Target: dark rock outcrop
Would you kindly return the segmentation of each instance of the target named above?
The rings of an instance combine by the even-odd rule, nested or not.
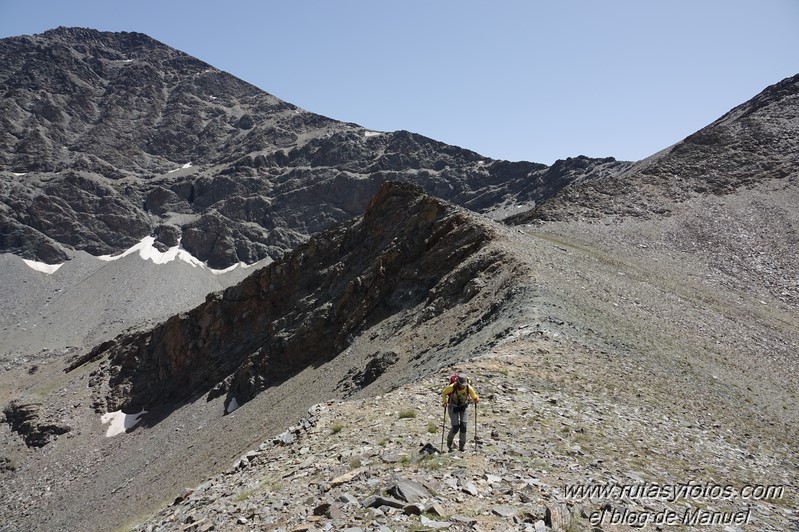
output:
[[[4,408],[5,420],[15,432],[19,433],[29,447],[42,447],[48,444],[52,438],[70,432],[71,426],[54,421],[40,420],[40,414],[41,404],[37,402],[28,400],[14,400]]]
[[[385,372],[388,367],[396,363],[399,359],[398,354],[391,351],[380,353],[375,353],[363,370],[356,373],[352,379],[353,383],[360,388],[367,386],[373,382],[381,375]]]
[[[0,473],[10,472],[15,471],[17,467],[15,462],[11,458],[0,456]]]
[[[89,359],[108,353],[109,361],[104,378],[108,379],[106,409],[133,412],[163,404],[180,402],[210,391],[209,399],[228,392],[241,405],[263,389],[283,382],[307,366],[318,366],[337,356],[359,332],[405,310],[425,308],[428,319],[473,296],[479,288],[467,289],[475,277],[495,271],[499,257],[490,257],[462,266],[492,239],[492,230],[460,209],[423,194],[418,188],[405,184],[386,183],[375,196],[361,219],[322,232],[277,262],[254,273],[238,285],[208,296],[206,303],[189,312],[174,316],[153,330],[120,338],[93,352]],[[361,377],[361,386],[378,377],[392,361],[388,354],[375,365],[368,365]]]
[[[580,164],[567,163],[550,166],[526,162],[493,161],[476,153],[403,130],[389,133],[370,132],[355,124],[339,122],[300,109],[203,62],[138,33],[111,33],[79,28],[57,28],[42,35],[0,39],[0,251],[51,263],[67,260],[71,250],[84,250],[96,255],[121,252],[144,237],[172,227],[164,246],[180,237],[185,248],[216,269],[281,255],[320,230],[362,214],[369,199],[386,180],[414,182],[428,193],[481,213],[501,203],[520,201],[536,205],[570,183],[599,178],[627,166],[611,159],[576,158]]]

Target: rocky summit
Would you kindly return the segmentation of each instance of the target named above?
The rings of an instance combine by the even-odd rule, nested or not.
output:
[[[637,163],[574,156],[551,165],[496,160],[408,132],[376,132],[304,111],[144,35],[63,28],[0,41],[0,283],[0,530],[281,531],[504,530],[795,530],[799,525],[799,301],[797,132],[799,121],[797,77],[784,79],[679,143]],[[441,391],[455,372],[467,373],[481,400],[469,408],[466,448],[447,452]]]
[[[632,165],[610,178],[591,183],[582,183],[560,190],[556,197],[531,211],[518,215],[515,221],[520,222],[536,219],[597,218],[613,216],[636,217],[668,214],[689,199],[707,195],[723,197],[736,191],[755,188],[759,184],[776,179],[794,182],[799,161],[799,139],[797,135],[796,110],[799,105],[799,74],[772,85],[750,100],[733,109],[714,122],[672,146],[644,160]]]

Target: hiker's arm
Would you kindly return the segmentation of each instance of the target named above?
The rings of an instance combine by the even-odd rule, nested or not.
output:
[[[470,396],[474,402],[478,402],[479,398],[474,389],[471,385],[469,385],[468,390]]]
[[[442,406],[445,406],[448,402],[449,395],[453,392],[453,385],[447,385],[442,391]]]

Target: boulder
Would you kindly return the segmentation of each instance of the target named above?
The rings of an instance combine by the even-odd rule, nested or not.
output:
[[[422,485],[414,481],[403,479],[398,479],[388,490],[389,494],[396,498],[407,502],[412,503],[431,498],[432,496]]]
[[[562,503],[557,503],[546,506],[544,521],[547,526],[555,531],[567,530],[571,527],[572,521],[572,515],[567,505]]]
[[[391,497],[375,496],[370,496],[363,501],[363,506],[367,508],[379,508],[383,506],[400,509],[404,508],[406,504],[404,501],[396,499]]]
[[[420,519],[422,526],[427,527],[434,529],[447,529],[452,526],[452,522],[444,522],[432,520],[423,515],[422,515]]]

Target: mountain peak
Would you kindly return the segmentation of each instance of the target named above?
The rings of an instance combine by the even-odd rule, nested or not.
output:
[[[48,30],[36,35],[44,39],[80,45],[103,44],[110,46],[135,49],[141,47],[168,46],[144,33],[123,31],[117,32],[103,31],[86,27],[74,27],[61,26]]]
[[[773,179],[796,178],[799,158],[799,137],[795,133],[799,128],[799,73],[767,88],[748,101],[736,107],[712,123],[669,148],[608,178],[564,188],[551,200],[528,213],[516,217],[516,222],[523,223],[532,219],[561,220],[578,218],[601,219],[608,216],[621,217],[644,217],[667,214],[689,199],[706,195],[723,196],[744,188],[751,188]]]

